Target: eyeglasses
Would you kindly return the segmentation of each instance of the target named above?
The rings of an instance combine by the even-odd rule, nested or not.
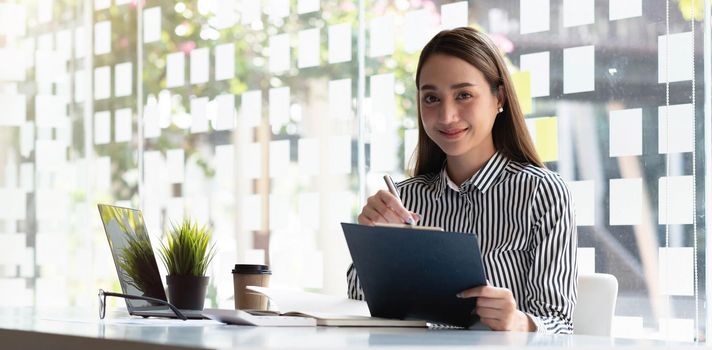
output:
[[[100,319],[104,319],[106,311],[106,296],[119,297],[124,298],[132,300],[141,300],[162,305],[168,306],[175,314],[179,318],[183,320],[187,320],[187,317],[182,313],[174,306],[166,301],[159,299],[149,297],[132,295],[126,294],[109,292],[105,292],[104,290],[100,289],[98,294],[100,306],[99,315]]]

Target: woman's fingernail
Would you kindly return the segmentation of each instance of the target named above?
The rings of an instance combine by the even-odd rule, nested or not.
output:
[[[414,223],[413,219],[410,217],[409,216],[406,220],[406,224],[407,223],[411,225]]]
[[[459,293],[455,296],[458,298],[463,298],[463,294],[461,293]]]

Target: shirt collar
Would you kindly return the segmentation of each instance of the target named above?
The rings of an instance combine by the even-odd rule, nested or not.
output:
[[[499,152],[495,152],[495,154],[487,161],[483,167],[479,170],[470,178],[458,187],[449,177],[446,170],[446,163],[444,163],[438,177],[438,198],[442,193],[448,187],[457,192],[469,192],[476,188],[484,194],[492,185],[509,163],[509,159]]]

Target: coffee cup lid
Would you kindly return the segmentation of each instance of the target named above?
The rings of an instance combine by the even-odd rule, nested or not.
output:
[[[234,268],[232,271],[233,274],[237,273],[244,274],[271,274],[270,267],[266,265],[250,264],[235,264]]]

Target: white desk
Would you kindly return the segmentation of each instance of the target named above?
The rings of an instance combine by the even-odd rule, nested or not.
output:
[[[403,328],[334,328],[328,327],[306,328],[253,327],[212,324],[199,325],[192,321],[186,325],[174,325],[179,321],[155,319],[154,325],[136,324],[126,324],[126,314],[117,313],[107,314],[107,319],[101,322],[95,312],[50,310],[39,312],[31,308],[0,308],[0,348],[5,349],[157,349],[180,348],[221,349],[292,349],[297,348],[328,349],[385,348],[391,349],[421,347],[445,348],[466,347],[479,349],[505,346],[516,348],[531,346],[550,348],[568,347],[600,349],[618,347],[647,349],[673,345],[677,347],[696,347],[695,344],[672,343],[644,340],[618,339],[578,335],[572,336],[555,335],[545,336],[527,333]]]

